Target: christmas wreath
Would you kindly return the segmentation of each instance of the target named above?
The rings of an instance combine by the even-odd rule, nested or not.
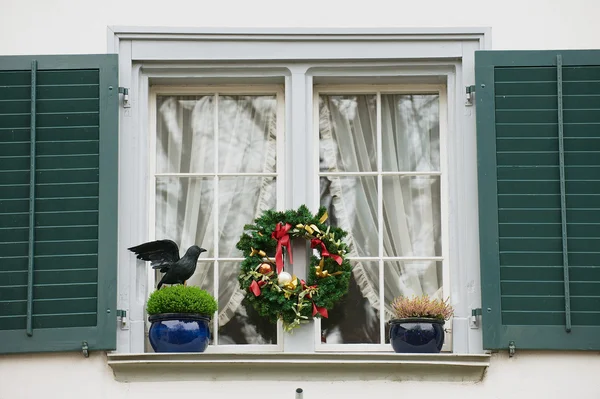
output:
[[[321,207],[316,215],[312,214],[304,204],[297,210],[289,210],[282,212],[267,210],[255,222],[244,226],[244,232],[236,246],[244,255],[238,280],[241,288],[246,292],[246,298],[261,316],[267,317],[274,323],[281,318],[285,330],[289,331],[314,317],[328,317],[328,311],[347,293],[351,272],[350,262],[345,258],[348,248],[343,239],[347,234],[344,230],[324,224],[328,216],[325,208]],[[306,281],[284,271],[284,250],[293,264],[291,245],[292,238],[303,238],[310,241],[311,248],[316,249],[320,257],[311,255],[308,275]]]

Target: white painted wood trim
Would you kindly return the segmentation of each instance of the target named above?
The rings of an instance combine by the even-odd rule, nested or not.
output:
[[[356,380],[369,381],[378,380],[395,381],[480,382],[490,363],[490,355],[419,354],[373,353],[358,353],[346,354],[332,353],[310,354],[232,354],[211,355],[207,353],[168,354],[108,355],[108,364],[113,370],[116,380],[121,382],[194,381],[208,380],[215,381],[252,381],[263,380],[302,381],[347,381]]]

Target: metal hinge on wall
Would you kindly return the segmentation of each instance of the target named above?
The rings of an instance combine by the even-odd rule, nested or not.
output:
[[[123,107],[126,108],[130,108],[131,106],[129,99],[129,88],[121,87],[120,88],[119,86],[118,91],[120,94],[123,94]]]
[[[89,347],[87,341],[83,341],[82,344],[82,353],[84,357],[88,358],[89,356]]]
[[[120,324],[120,328],[124,330],[130,329],[129,328],[127,316],[127,310],[117,309],[116,314],[118,318],[120,318],[121,323]]]
[[[472,106],[474,102],[475,90],[475,85],[469,85],[471,86],[466,86],[466,101],[465,105]]]
[[[516,347],[515,343],[514,341],[510,341],[508,346],[509,356],[509,357],[513,357],[515,355]]]
[[[469,324],[470,328],[474,329],[478,329],[480,325],[480,318],[482,314],[482,309],[480,308],[474,308],[476,309],[471,309],[471,315],[469,319]]]

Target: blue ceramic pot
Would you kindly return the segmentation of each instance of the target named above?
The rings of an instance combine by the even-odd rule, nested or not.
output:
[[[390,341],[393,348],[396,353],[439,353],[444,343],[444,320],[427,318],[408,318],[404,319],[395,319],[390,321]]]
[[[209,323],[211,319],[209,316],[197,314],[175,313],[165,313],[149,316],[149,321],[152,323],[149,330],[149,340],[151,345],[155,352],[204,352],[208,345],[210,337]]]

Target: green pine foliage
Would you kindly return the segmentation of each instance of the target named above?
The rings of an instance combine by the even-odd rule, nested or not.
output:
[[[347,293],[351,274],[351,263],[343,257],[348,251],[348,245],[342,240],[348,233],[337,227],[333,227],[319,221],[327,210],[322,206],[314,216],[305,205],[301,205],[298,210],[288,210],[284,212],[267,210],[251,224],[246,225],[243,233],[236,247],[243,252],[245,259],[242,263],[238,280],[241,288],[246,294],[246,298],[261,316],[266,317],[275,324],[281,318],[285,329],[289,330],[312,318],[313,304],[330,310]],[[306,279],[306,286],[318,286],[309,294],[304,292],[299,280],[295,290],[283,289],[277,283],[277,273],[274,264],[272,272],[265,276],[257,271],[258,266],[265,261],[258,255],[251,256],[253,250],[263,250],[269,259],[275,260],[277,241],[270,236],[279,223],[289,223],[292,227],[288,234],[295,240],[303,238],[309,242],[314,238],[320,238],[330,253],[342,256],[343,262],[339,265],[329,257],[325,257],[323,270],[338,274],[321,278],[316,275],[315,268],[321,260],[315,256],[311,257],[308,276],[296,276],[300,279]],[[253,281],[262,281],[268,283],[261,287],[261,294],[257,297],[248,289]],[[300,225],[315,225],[320,232],[310,232],[297,226]]]
[[[189,313],[207,315],[212,317],[217,309],[217,303],[214,297],[206,291],[194,286],[173,285],[153,292],[150,296],[147,303],[147,313],[150,315],[165,313]]]

